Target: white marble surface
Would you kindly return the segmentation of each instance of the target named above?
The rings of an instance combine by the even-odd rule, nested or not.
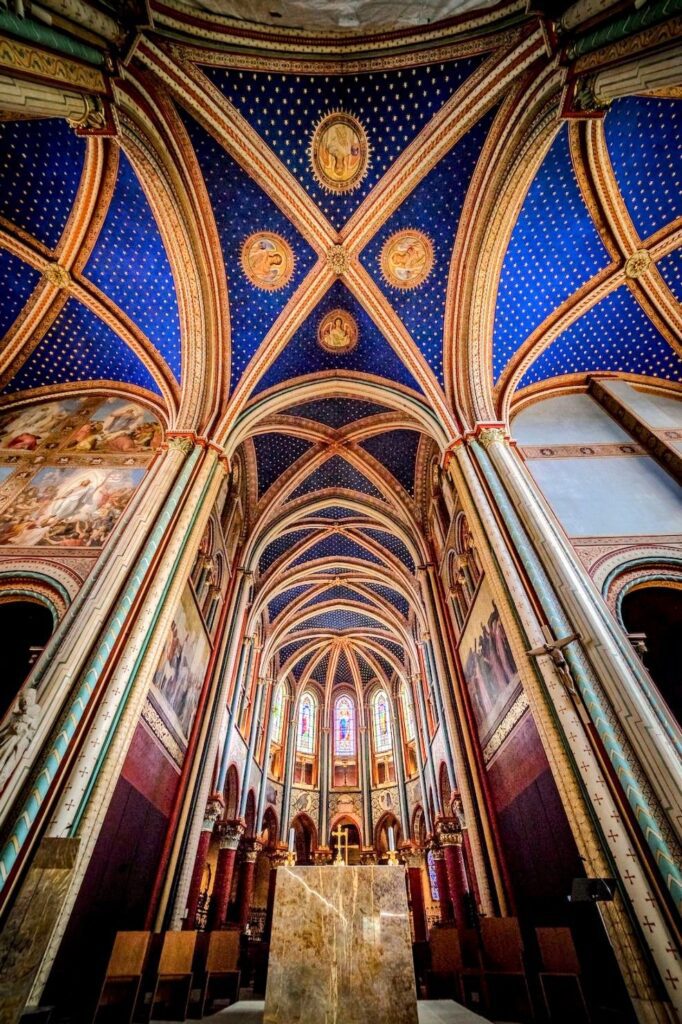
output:
[[[487,1024],[487,1019],[476,1014],[451,1000],[418,1001],[418,1018],[419,1024]],[[236,1004],[204,1020],[213,1021],[217,1024],[224,1020],[226,1024],[263,1024],[264,1001],[237,1002]],[[318,1024],[310,1020],[307,1024]]]

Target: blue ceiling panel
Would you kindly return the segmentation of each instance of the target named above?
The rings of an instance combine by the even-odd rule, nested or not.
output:
[[[316,595],[306,603],[305,607],[309,607],[313,605],[323,603],[327,601],[334,601],[338,603],[347,602],[354,602],[371,605],[372,603],[370,599],[346,587],[338,585],[329,587],[320,593]]]
[[[181,350],[179,316],[174,283],[168,258],[157,226],[143,190],[125,154],[121,153],[116,185],[105,221],[83,274],[116,303],[147,336],[161,353],[177,379],[181,376]]]
[[[159,388],[144,364],[110,327],[74,298],[68,300],[41,342],[5,390],[14,391],[75,381],[103,379],[138,385],[158,394]]]
[[[207,67],[202,70],[249,122],[308,193],[334,226],[339,230],[393,162],[450,96],[482,62],[482,57],[470,57],[459,61],[394,71],[343,75],[284,75]],[[339,194],[325,191],[312,172],[309,155],[312,133],[322,117],[339,109],[359,118],[368,137],[370,156],[367,174],[355,190]]]
[[[281,535],[267,545],[260,558],[259,563],[259,571],[263,573],[279,558],[287,552],[300,541],[312,533],[313,529],[304,529],[287,532]]]
[[[353,676],[349,662],[345,652],[342,650],[337,661],[334,679],[334,683],[340,684],[344,683],[351,684],[353,683]]]
[[[286,590],[279,594],[271,601],[267,605],[269,617],[271,622],[297,597],[304,591],[310,588],[310,584],[297,585]]]
[[[290,496],[290,500],[327,488],[342,488],[358,491],[363,494],[384,500],[380,491],[361,473],[340,456],[336,455],[328,459],[305,479]]]
[[[314,651],[308,652],[295,663],[291,671],[297,681],[300,679],[313,656]]]
[[[657,265],[658,270],[678,302],[682,303],[682,247],[674,251],[659,261]]]
[[[4,249],[0,249],[0,295],[3,299],[0,303],[0,339],[4,336],[15,321],[40,279],[40,274],[21,260]]]
[[[416,457],[421,435],[415,431],[401,429],[378,434],[362,442],[361,446],[391,472],[410,495],[414,497],[414,481]]]
[[[207,132],[187,115],[182,115],[198,159],[211,201],[220,239],[228,284],[231,338],[231,387],[235,387],[249,361],[288,300],[315,262],[315,253],[271,200]],[[252,234],[260,231],[274,232],[286,240],[295,256],[294,270],[288,285],[276,291],[265,291],[254,286],[246,277],[241,265],[241,252],[244,241]]]
[[[358,420],[389,411],[386,407],[377,404],[350,398],[328,398],[309,402],[286,409],[286,415],[294,415],[316,421],[334,429],[339,429]]]
[[[618,371],[636,373],[678,381],[682,380],[682,362],[639,306],[627,287],[623,285],[605,298],[559,336],[532,364],[520,382],[520,387],[563,374],[596,371]]]
[[[616,100],[609,108],[605,116],[604,128],[607,145],[616,178],[631,217],[641,238],[645,239],[682,214],[682,162],[679,157],[682,150],[682,101],[637,96]]]
[[[286,470],[302,455],[311,448],[311,443],[303,439],[286,434],[278,433],[258,434],[254,439],[257,461],[259,498],[279,477]]]
[[[308,549],[293,562],[293,567],[318,559],[335,560],[351,558],[363,560],[380,565],[381,561],[360,544],[351,539],[340,534],[333,534],[321,540]]]
[[[285,664],[288,659],[298,650],[302,648],[307,641],[304,639],[298,641],[294,641],[284,646],[279,650],[280,664],[281,665]]]
[[[254,388],[253,394],[257,394],[284,381],[311,373],[352,370],[376,375],[406,385],[419,392],[419,386],[409,371],[390,346],[364,309],[340,281],[336,281]],[[353,316],[358,327],[358,343],[350,352],[341,354],[328,352],[321,347],[317,339],[318,328],[323,317],[336,308],[343,309]]]
[[[85,140],[75,134],[63,118],[49,119],[33,119],[0,122],[0,214],[36,238],[50,249],[54,249],[60,239],[77,195],[85,154]]]
[[[493,377],[497,380],[505,366],[525,339],[563,301],[609,263],[609,258],[581,195],[572,165],[568,142],[568,129],[564,126],[555,140],[530,188],[513,231],[504,261],[499,284],[493,339]]]
[[[313,514],[315,518],[327,519],[335,521],[351,518],[358,518],[358,512],[338,506],[333,506],[314,512]]]
[[[376,583],[369,583],[368,586],[370,589],[378,594],[399,611],[403,616],[407,617],[409,610],[409,605],[406,599],[400,593],[393,589]]]
[[[326,674],[329,662],[329,654],[326,652],[316,665],[310,677],[314,679],[319,683],[324,685],[326,678]]]
[[[323,612],[294,627],[294,631],[318,629],[343,630],[365,628],[381,628],[381,625],[377,619],[348,609],[337,609]]]
[[[401,662],[404,660],[404,648],[399,644],[386,638],[375,638],[377,642],[386,648]],[[393,671],[392,666],[389,671]]]
[[[400,538],[383,530],[362,528],[362,531],[381,544],[408,567],[410,572],[414,572],[415,568],[414,562],[407,547]]]
[[[490,128],[495,112],[490,110],[431,171],[373,238],[361,255],[361,262],[383,289],[442,386],[443,382],[443,334],[447,284],[453,247],[461,210],[473,171]],[[433,267],[425,281],[415,289],[401,290],[383,281],[380,266],[381,251],[387,239],[396,232],[407,229],[418,229],[427,235],[433,246]]]
[[[376,674],[372,666],[362,657],[355,652],[356,658],[356,662],[358,663],[363,684],[366,684],[376,677]]]

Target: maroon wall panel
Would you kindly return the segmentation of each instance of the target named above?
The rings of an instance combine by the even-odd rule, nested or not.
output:
[[[164,843],[170,809],[179,781],[179,774],[157,743],[141,724],[137,730],[111,802],[43,999],[44,1004],[57,1006],[73,1023],[91,1021],[116,931],[142,929],[152,886]]]

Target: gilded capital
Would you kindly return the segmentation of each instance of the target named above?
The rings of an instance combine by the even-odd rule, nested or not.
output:
[[[476,439],[486,451],[494,444],[504,444],[506,441],[506,435],[504,429],[497,427],[483,428],[478,434]]]
[[[193,441],[188,436],[172,436],[168,438],[168,449],[178,451],[187,456],[192,451],[193,445]]]
[[[239,820],[233,821],[219,822],[216,828],[220,849],[225,849],[236,850],[246,829],[245,822]]]
[[[222,796],[218,793],[213,793],[207,802],[203,825],[203,831],[213,831],[215,823],[220,817],[224,808],[224,802]]]
[[[462,831],[458,819],[441,817],[436,820],[435,825],[435,830],[439,845],[442,847],[462,845]]]

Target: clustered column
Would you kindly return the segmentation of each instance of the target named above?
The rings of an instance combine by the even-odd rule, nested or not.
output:
[[[236,820],[228,822],[219,822],[216,827],[216,831],[219,842],[219,849],[210,918],[212,929],[220,929],[224,924],[226,919],[238,846],[245,830],[245,825],[243,821]]]

